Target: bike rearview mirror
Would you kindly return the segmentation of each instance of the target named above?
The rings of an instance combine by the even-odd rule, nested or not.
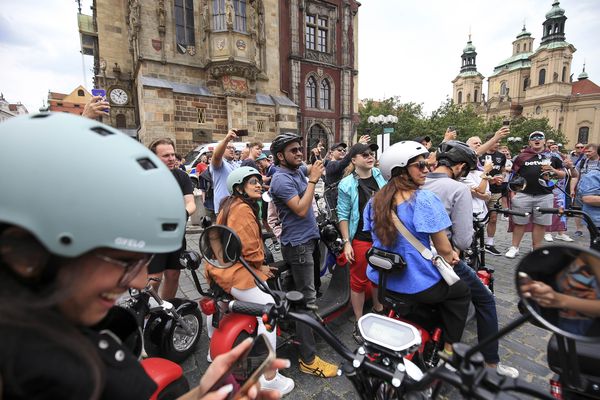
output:
[[[213,266],[217,268],[225,269],[230,267],[238,261],[241,255],[241,241],[235,232],[226,226],[220,225],[214,225],[205,229],[202,233],[199,240],[199,249],[203,259]]]
[[[264,191],[261,196],[263,201],[267,203],[269,203],[273,200],[272,199],[268,191]]]
[[[519,192],[523,191],[526,187],[527,186],[525,178],[524,178],[520,176],[514,176],[508,183],[507,185],[509,190],[513,192]]]
[[[537,249],[525,256],[518,266],[515,279],[518,292],[526,308],[533,317],[545,327],[558,334],[576,340],[591,342],[600,342],[600,253],[593,250],[572,245],[561,245],[541,248]]]
[[[555,174],[550,171],[546,171],[541,173],[539,177],[538,182],[541,186],[549,188],[553,188],[556,184],[557,182],[558,181],[554,179]]]

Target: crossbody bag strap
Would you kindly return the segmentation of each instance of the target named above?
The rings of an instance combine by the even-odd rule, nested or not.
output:
[[[433,260],[433,254],[430,249],[427,249],[422,243],[417,240],[411,232],[407,229],[394,212],[391,212],[391,217],[394,224],[396,228],[400,233],[425,259],[429,260]]]

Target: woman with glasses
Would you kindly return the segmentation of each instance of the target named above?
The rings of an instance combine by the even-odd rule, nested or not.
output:
[[[265,256],[261,231],[258,202],[261,198],[262,192],[262,176],[259,171],[251,167],[241,167],[231,172],[227,179],[227,185],[230,195],[223,200],[216,224],[226,225],[233,229],[240,238],[242,245],[241,255],[255,271],[263,281],[273,276],[268,266],[264,264]],[[224,290],[229,293],[237,300],[262,304],[275,303],[272,296],[262,291],[257,287],[253,276],[239,262],[229,268],[222,269],[206,264],[206,270],[209,278],[213,280]],[[279,390],[283,396],[294,389],[294,381],[275,371],[271,371],[260,377],[261,388],[269,390]],[[273,349],[277,348],[276,344],[277,330],[267,331],[261,318],[257,316],[258,324],[258,334],[265,333]],[[211,321],[207,319],[207,327],[212,327]]]
[[[366,253],[372,245],[371,233],[363,231],[363,211],[367,203],[386,183],[379,169],[374,167],[375,159],[374,146],[358,143],[351,148],[349,153],[351,161],[345,172],[345,176],[338,185],[338,198],[337,213],[339,221],[339,226],[344,244],[344,253],[350,265],[351,302],[356,321],[363,315],[363,308],[365,300],[365,291],[369,282],[366,276],[366,270],[367,264]],[[381,313],[384,309],[378,301],[374,290],[373,293],[374,311]],[[357,342],[361,341],[357,323],[355,322],[353,336]]]
[[[445,352],[452,353],[451,344],[460,340],[465,325],[470,298],[468,286],[461,280],[449,286],[431,261],[424,258],[419,252],[398,230],[393,222],[393,218],[397,217],[411,234],[426,248],[430,248],[430,240],[439,254],[450,264],[455,264],[459,261],[458,254],[454,251],[446,235],[446,229],[451,226],[451,221],[440,199],[432,192],[422,189],[429,166],[426,160],[430,152],[420,143],[409,141],[402,141],[391,146],[380,157],[380,166],[383,177],[388,180],[388,184],[379,190],[367,205],[364,212],[364,229],[371,232],[374,247],[401,255],[408,265],[404,270],[390,273],[387,282],[386,289],[401,294],[410,301],[434,305],[439,308],[445,335]],[[366,276],[374,283],[378,283],[378,272],[369,265]]]
[[[0,375],[0,397],[10,399],[150,399],[158,386],[145,371],[134,354],[121,339],[129,335],[123,330],[134,317],[125,312],[120,319],[116,302],[130,288],[143,289],[147,282],[147,268],[153,254],[170,252],[179,248],[185,232],[186,214],[178,186],[169,170],[155,154],[119,131],[89,119],[60,113],[18,116],[0,125],[0,134],[6,154],[0,158],[0,180],[3,184],[0,205]],[[214,362],[190,397],[206,399],[225,399],[231,386],[204,396],[220,376],[251,343],[245,343]],[[19,155],[28,152],[43,163],[48,174],[37,186],[26,184],[27,171],[16,167]],[[72,165],[89,159],[90,153],[95,161],[85,170],[85,179]],[[138,332],[133,321],[131,332]]]

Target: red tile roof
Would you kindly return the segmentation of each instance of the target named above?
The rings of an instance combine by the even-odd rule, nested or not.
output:
[[[52,100],[60,100],[64,99],[67,95],[68,94],[64,94],[55,92],[50,92],[48,98]]]
[[[595,94],[600,93],[600,86],[596,85],[595,83],[588,79],[582,79],[584,80],[579,80],[573,83],[572,88],[572,95],[580,95]]]

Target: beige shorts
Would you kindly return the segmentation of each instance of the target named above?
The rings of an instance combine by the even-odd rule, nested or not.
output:
[[[493,209],[497,201],[502,197],[502,193],[491,193],[491,198],[486,203],[487,209],[489,210]]]

